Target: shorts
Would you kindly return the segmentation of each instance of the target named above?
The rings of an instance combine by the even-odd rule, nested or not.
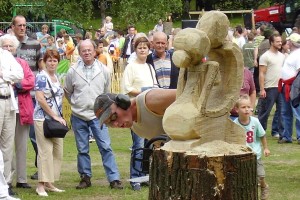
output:
[[[265,177],[265,171],[263,163],[261,159],[258,159],[257,162],[257,176],[260,177]]]

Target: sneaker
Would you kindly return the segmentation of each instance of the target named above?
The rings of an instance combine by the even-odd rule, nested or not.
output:
[[[31,179],[34,180],[38,180],[38,172],[37,172],[31,176]]]
[[[89,143],[95,142],[95,140],[93,136],[90,136],[89,139]]]
[[[136,183],[132,184],[132,190],[136,191],[140,191],[141,189],[141,184],[139,183]]]
[[[272,136],[272,137],[277,139],[281,136],[277,133],[273,135]]]
[[[266,200],[268,198],[269,194],[269,186],[268,185],[265,187],[261,187],[261,200]]]
[[[76,186],[76,189],[84,189],[92,186],[91,185],[90,177],[86,175],[83,175],[79,184],[79,185]]]
[[[123,187],[122,182],[118,180],[113,180],[115,181],[110,182],[110,185],[111,189],[123,189]]]
[[[283,138],[280,140],[278,140],[278,143],[281,144],[288,143],[292,143],[292,141],[288,141],[287,139]]]

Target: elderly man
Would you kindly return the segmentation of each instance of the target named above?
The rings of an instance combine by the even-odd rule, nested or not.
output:
[[[120,181],[120,176],[110,144],[110,138],[108,133],[108,129],[105,125],[100,128],[99,121],[96,117],[93,109],[94,105],[94,101],[98,95],[109,91],[110,81],[110,76],[105,66],[99,61],[94,59],[96,46],[94,42],[90,40],[82,40],[78,45],[78,50],[81,57],[75,65],[71,66],[66,76],[64,89],[67,98],[71,105],[72,114],[71,117],[72,127],[74,131],[78,154],[78,170],[81,180],[76,189],[83,189],[91,186],[91,182],[90,180],[92,175],[91,168],[91,162],[89,154],[89,130],[91,129],[102,157],[104,168],[111,188],[122,189],[123,187]]]
[[[279,84],[279,88],[281,92],[282,103],[281,112],[281,116],[283,123],[284,129],[283,133],[282,138],[278,143],[288,143],[292,142],[293,124],[294,116],[296,120],[296,132],[298,143],[300,145],[300,106],[294,108],[291,103],[290,94],[290,89],[293,82],[296,76],[300,70],[300,59],[299,55],[300,51],[300,35],[297,33],[293,33],[287,38],[290,48],[291,52],[285,60],[282,68],[281,69],[281,78]]]
[[[11,169],[13,156],[14,142],[15,132],[16,118],[17,102],[14,94],[13,87],[14,84],[20,82],[24,76],[23,69],[10,52],[7,51],[0,48],[0,149],[3,153],[4,167],[4,176],[7,182],[9,182],[11,174]],[[14,194],[9,187],[9,192],[12,196]]]
[[[172,51],[168,51],[167,49],[168,45],[167,35],[165,33],[161,32],[155,32],[153,36],[153,50],[152,54],[149,54],[147,58],[147,63],[151,64],[154,68],[156,73],[156,77],[160,87],[162,88],[171,89],[176,89],[177,85],[179,70],[174,64],[172,61]]]

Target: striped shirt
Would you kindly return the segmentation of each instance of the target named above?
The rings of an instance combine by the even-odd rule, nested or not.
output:
[[[156,54],[155,49],[152,54],[153,61],[157,79],[159,84],[161,88],[166,88],[168,89],[170,85],[171,67],[171,56],[169,52],[167,51],[166,50],[166,55],[164,59],[159,58]]]
[[[26,35],[23,41],[20,41],[20,44],[18,48],[17,49],[17,57],[21,58],[27,61],[30,67],[30,69],[35,73],[33,74],[37,74],[39,68],[38,66],[38,62],[41,57],[41,53],[40,52],[41,46],[39,42],[38,41],[27,36]]]

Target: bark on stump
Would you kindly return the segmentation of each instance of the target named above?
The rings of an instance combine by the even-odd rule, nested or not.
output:
[[[151,164],[150,177],[149,200],[172,200],[176,199],[185,200],[257,200],[257,186],[256,155],[250,152],[244,154],[215,156],[203,156],[195,155],[195,153],[166,151],[161,149],[153,151],[153,156]]]

